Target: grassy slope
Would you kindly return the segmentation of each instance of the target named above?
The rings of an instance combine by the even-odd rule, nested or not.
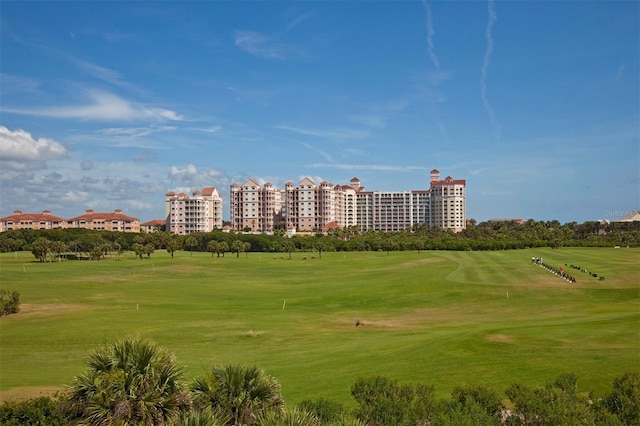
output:
[[[455,385],[480,382],[501,391],[516,380],[540,386],[566,370],[580,376],[579,388],[601,392],[610,389],[613,378],[629,371],[640,371],[639,249],[571,249],[488,252],[358,253],[324,253],[321,259],[296,253],[291,261],[259,253],[217,259],[203,253],[178,253],[174,260],[161,251],[142,261],[126,256],[119,261],[35,263],[29,253],[0,255],[0,286],[21,292],[22,313],[0,319],[0,389],[6,399],[18,387],[30,395],[42,388],[67,384],[83,369],[87,353],[98,344],[131,334],[151,338],[176,353],[189,379],[204,372],[214,363],[236,362],[259,364],[282,383],[285,396],[292,404],[306,398],[326,397],[350,402],[349,388],[359,376],[383,373],[405,381],[432,383],[442,397]],[[531,256],[541,256],[551,265],[578,264],[608,277],[599,282],[590,275],[567,268],[579,281],[573,285],[530,263]],[[353,326],[357,318],[365,325]]]

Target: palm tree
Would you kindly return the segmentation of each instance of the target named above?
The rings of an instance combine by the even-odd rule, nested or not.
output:
[[[207,243],[207,251],[211,252],[213,258],[213,254],[217,252],[219,257],[218,241],[212,240]]]
[[[304,409],[297,407],[282,413],[271,411],[255,416],[251,426],[320,426],[323,424],[316,415]]]
[[[291,241],[287,239],[285,239],[281,244],[282,249],[288,252],[289,258],[290,261],[291,259],[291,253],[294,249],[295,251],[295,244]]]
[[[252,417],[268,411],[274,411],[281,412],[284,408],[284,400],[280,392],[280,385],[273,377],[269,376],[260,368],[253,366],[243,366],[231,364],[223,366],[214,365],[211,372],[203,376],[197,377],[192,384],[191,389],[195,406],[199,408],[209,407],[215,412],[228,414],[230,418],[229,425],[243,425],[248,423]]]
[[[190,248],[190,249],[191,257],[193,252],[193,247],[194,247],[198,245],[198,243],[197,239],[193,236],[189,236],[185,239],[184,243],[186,246]]]
[[[182,379],[183,373],[172,353],[148,341],[136,339],[126,339],[95,349],[89,356],[88,367],[82,375],[76,376],[66,408],[69,418],[79,424],[102,425],[141,425],[145,426],[170,424],[184,411],[191,408],[191,402]]]
[[[237,254],[237,258],[239,258],[239,253],[244,250],[244,245],[242,241],[240,240],[234,240],[231,245],[231,251],[236,253]]]

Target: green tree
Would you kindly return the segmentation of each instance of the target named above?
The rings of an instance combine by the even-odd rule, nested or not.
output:
[[[51,249],[50,247],[51,243],[49,240],[43,237],[40,237],[35,240],[32,245],[32,254],[41,262],[46,262],[48,255]]]
[[[614,414],[627,425],[636,425],[640,424],[640,373],[628,373],[620,377],[615,379],[613,383],[613,389],[611,394],[605,398],[604,402],[609,411]]]
[[[151,342],[137,339],[126,339],[95,349],[89,356],[88,367],[83,374],[75,378],[65,410],[70,420],[96,425],[169,425],[183,412],[191,407],[191,402],[183,380],[183,373],[173,354]]]
[[[223,413],[230,417],[229,425],[247,425],[252,417],[268,411],[276,411],[281,412],[284,408],[284,400],[280,392],[280,384],[272,377],[256,366],[243,366],[232,364],[223,366],[219,365],[213,366],[211,372],[203,376],[197,377],[192,384],[191,389],[195,407],[200,409],[210,407],[214,413]]]
[[[52,241],[50,244],[49,249],[50,255],[58,261],[62,260],[61,259],[61,255],[66,252],[68,248],[67,244],[62,241]]]
[[[171,258],[174,258],[174,253],[182,247],[182,242],[180,237],[176,235],[173,235],[167,239],[166,244],[166,248],[167,252],[171,255]]]
[[[240,252],[244,250],[244,243],[240,240],[234,240],[231,245],[231,251],[236,253],[237,254],[237,258],[239,258],[239,256]]]
[[[142,257],[146,252],[145,245],[141,243],[134,243],[131,247],[132,251],[134,251],[135,255],[142,259]]]
[[[224,257],[225,253],[230,250],[229,245],[226,241],[219,241],[218,246],[218,255],[222,253],[222,257]]]
[[[212,240],[207,243],[207,251],[212,253],[212,258],[214,253],[218,253],[218,258],[219,256],[219,252],[218,247],[219,243],[217,241],[213,240]]]
[[[289,260],[291,260],[291,254],[295,249],[295,244],[289,239],[284,239],[286,240],[282,241],[280,245],[282,249],[288,253]]]
[[[396,381],[383,376],[376,376],[369,378],[359,378],[351,389],[351,393],[358,404],[357,414],[360,419],[371,425],[397,426],[402,425],[429,424],[434,416],[435,412],[435,404],[433,388],[428,386],[420,385],[416,387],[409,385],[400,385]]]
[[[193,252],[193,248],[197,246],[198,245],[198,241],[195,237],[190,235],[189,237],[188,235],[184,241],[185,246],[189,247],[191,255],[192,257]]]

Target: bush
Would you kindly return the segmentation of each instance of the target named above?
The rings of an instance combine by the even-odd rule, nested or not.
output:
[[[20,296],[19,292],[15,291],[4,290],[0,290],[0,316],[18,313],[19,312]]]
[[[0,424],[6,426],[61,426],[67,424],[63,417],[59,411],[59,402],[49,397],[40,397],[20,402],[6,402],[0,406]]]

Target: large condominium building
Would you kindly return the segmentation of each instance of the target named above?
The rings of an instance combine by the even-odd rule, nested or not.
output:
[[[12,215],[0,218],[0,232],[19,229],[62,229],[67,228],[68,220],[52,215],[50,210],[45,210],[41,213],[24,213],[20,210],[14,210]]]
[[[209,232],[215,229],[222,228],[222,200],[216,188],[212,187],[207,187],[200,190],[195,190],[190,197],[184,193],[176,193],[172,191],[165,193],[166,231],[176,234],[184,235],[196,232]]]
[[[356,227],[361,230],[396,231],[410,229],[415,225],[424,225],[460,231],[466,228],[466,182],[462,180],[454,180],[450,176],[441,181],[439,171],[434,169],[430,175],[430,189],[420,190],[388,192],[380,191],[366,191],[358,178],[352,178],[349,185],[334,185],[323,180],[319,185],[309,178],[302,179],[296,187],[292,182],[286,182],[284,190],[279,190],[268,183],[261,187],[255,180],[251,179],[241,186],[235,183],[231,185],[231,222],[234,230],[271,231],[278,223],[278,219],[283,218],[285,227],[302,231],[325,230],[329,226],[346,227]]]
[[[116,231],[123,232],[140,232],[140,222],[138,218],[133,217],[123,214],[121,209],[117,209],[113,212],[103,213],[99,212],[95,212],[91,209],[87,209],[85,214],[72,218],[68,219],[68,228],[80,228],[96,230]]]
[[[283,213],[283,190],[275,188],[271,183],[267,182],[262,186],[251,178],[241,185],[233,182],[230,187],[230,197],[231,223],[233,230],[240,231],[247,230],[256,231],[269,232],[278,227],[282,227]]]
[[[444,180],[440,180],[440,175],[438,170],[435,169],[431,171],[430,178],[431,218],[430,225],[442,229],[450,229],[459,232],[466,228],[466,180],[454,180],[451,176],[447,176]]]

